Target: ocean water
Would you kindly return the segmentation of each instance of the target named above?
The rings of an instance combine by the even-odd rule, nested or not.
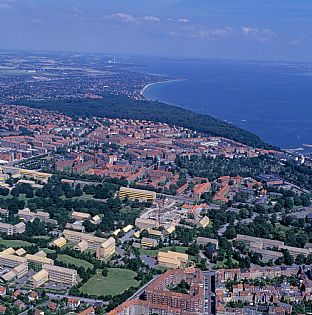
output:
[[[163,74],[182,80],[164,83],[154,84],[145,89],[144,94],[147,98],[172,104],[201,113],[209,114],[220,119],[256,133],[265,141],[283,148],[301,148],[305,144],[312,144],[312,65],[304,64],[244,62],[240,61],[157,59],[140,60],[147,66],[137,70],[152,73]]]

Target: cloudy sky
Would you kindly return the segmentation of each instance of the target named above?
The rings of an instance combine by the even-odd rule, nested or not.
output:
[[[285,60],[312,61],[312,0],[0,0],[0,49],[48,50],[63,51],[76,51],[110,53],[131,53],[169,56],[271,60]]]

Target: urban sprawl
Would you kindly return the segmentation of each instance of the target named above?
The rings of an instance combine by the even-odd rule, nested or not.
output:
[[[289,153],[250,147],[223,137],[209,137],[188,129],[159,122],[91,117],[74,119],[58,113],[14,105],[1,105],[0,110],[1,121],[0,228],[0,280],[0,313],[5,314],[169,314],[281,314],[307,314],[311,309],[312,287],[312,249],[310,191],[307,186],[302,186],[295,176],[276,174],[280,167],[290,165],[295,168],[309,167],[309,160]]]

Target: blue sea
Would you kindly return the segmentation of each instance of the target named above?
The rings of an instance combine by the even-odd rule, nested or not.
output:
[[[154,84],[145,89],[144,94],[147,98],[172,104],[201,113],[208,114],[256,133],[265,141],[283,148],[301,148],[305,144],[312,144],[312,65],[306,64],[238,61],[212,60],[160,59],[147,58],[139,61],[147,67],[137,69],[140,71],[164,75],[181,80],[164,83]]]

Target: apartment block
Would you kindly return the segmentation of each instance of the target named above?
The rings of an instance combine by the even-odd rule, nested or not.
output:
[[[168,268],[175,269],[180,268],[186,266],[186,265],[188,261],[188,255],[186,254],[174,252],[173,251],[163,252],[160,251],[157,257],[158,265]]]
[[[33,288],[37,288],[41,286],[49,280],[49,274],[47,270],[43,269],[41,270],[32,276],[30,281],[33,287]]]
[[[26,229],[26,227],[25,223],[22,222],[18,223],[15,225],[0,222],[0,231],[1,233],[5,233],[7,235],[11,235],[24,233]]]
[[[144,237],[143,237],[141,241],[141,246],[144,247],[156,247],[158,244],[157,240],[155,239]]]
[[[61,238],[58,238],[51,242],[50,246],[51,244],[51,246],[60,247],[64,246],[66,243],[66,239],[63,237],[59,237]]]
[[[91,218],[91,215],[87,213],[81,212],[73,211],[71,216],[72,216],[73,219],[81,221],[88,220],[92,219]]]
[[[114,253],[115,255],[115,250],[116,242],[114,238],[112,237],[110,237],[99,246],[96,251],[96,257],[97,259],[106,260],[110,258]]]
[[[141,218],[137,218],[135,221],[135,225],[138,229],[142,230],[143,229],[152,229],[159,226],[159,224],[156,220],[150,219]]]
[[[43,269],[43,265],[53,265],[54,263],[54,261],[52,259],[44,257],[38,256],[40,255],[35,255],[27,254],[26,257],[25,257],[28,262],[29,268],[30,268],[37,271]]]
[[[132,200],[136,200],[148,202],[147,201],[153,202],[152,201],[156,200],[156,192],[145,190],[131,188],[125,187],[121,187],[119,191],[119,198],[123,199],[127,197],[128,198]]]
[[[49,264],[44,264],[43,266],[43,270],[47,271],[49,276],[49,281],[51,281],[66,284],[64,285],[72,286],[76,285],[78,283],[77,278],[78,278],[76,270],[68,268],[65,268]]]
[[[90,234],[84,233],[68,230],[64,230],[63,232],[65,239],[69,241],[77,244],[84,240],[87,242],[88,242],[88,248],[91,249],[96,250],[99,246],[107,240],[104,238],[97,237]]]
[[[13,268],[23,263],[26,264],[27,260],[23,257],[15,256],[17,255],[6,254],[0,253],[0,266],[10,267]]]
[[[163,315],[196,315],[205,313],[205,294],[203,286],[204,280],[204,273],[198,269],[192,268],[185,268],[187,269],[171,270],[161,275],[145,288],[144,293],[146,300],[139,300],[135,299],[126,301],[116,308],[108,313],[108,315],[148,315],[152,314]],[[189,294],[184,294],[172,292],[168,288],[179,284],[182,280],[186,281],[190,285]]]

